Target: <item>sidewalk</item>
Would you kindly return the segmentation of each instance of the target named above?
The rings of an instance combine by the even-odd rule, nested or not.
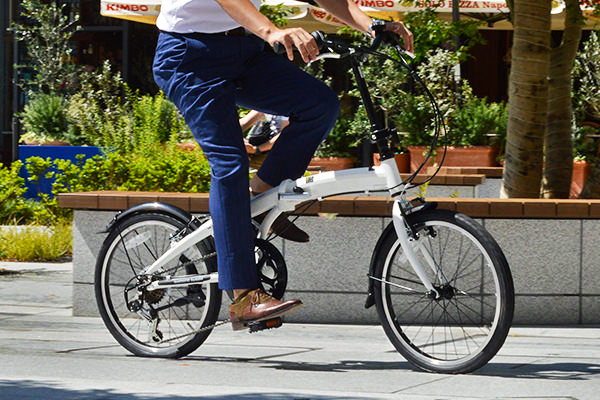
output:
[[[494,399],[598,399],[600,391],[600,327],[514,327],[502,350],[487,366],[473,374],[454,376],[418,372],[396,352],[379,326],[317,325],[286,324],[280,329],[253,334],[232,331],[228,325],[215,329],[205,344],[190,356],[179,360],[147,359],[132,356],[117,344],[98,318],[71,317],[72,264],[40,264],[0,263],[0,399],[165,399],[186,400],[195,398],[222,399]]]

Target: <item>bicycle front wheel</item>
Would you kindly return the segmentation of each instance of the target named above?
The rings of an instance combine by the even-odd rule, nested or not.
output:
[[[221,301],[221,293],[216,284],[196,285],[150,290],[145,289],[148,283],[166,278],[195,274],[205,274],[218,271],[212,238],[208,238],[184,251],[181,256],[150,275],[140,273],[168,250],[173,242],[189,233],[186,224],[171,216],[154,213],[143,213],[120,222],[104,241],[97,260],[95,281],[96,297],[99,310],[105,324],[112,335],[120,344],[135,355],[172,358],[181,357],[195,350],[208,336],[211,330],[197,331],[216,323]]]
[[[395,347],[407,360],[423,370],[444,373],[463,373],[470,372],[486,364],[497,352],[505,341],[512,321],[514,305],[514,292],[512,279],[508,264],[499,246],[487,231],[479,224],[465,215],[443,210],[429,210],[421,213],[411,218],[412,227],[416,234],[416,240],[412,242],[413,249],[438,294],[428,293],[404,254],[394,229],[386,229],[386,236],[375,259],[375,299],[380,320],[387,335]]]

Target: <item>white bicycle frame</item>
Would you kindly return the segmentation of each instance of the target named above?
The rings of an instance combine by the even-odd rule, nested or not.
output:
[[[266,238],[273,221],[283,212],[294,211],[296,206],[307,201],[344,193],[363,193],[389,191],[394,198],[393,211],[392,215],[394,227],[405,255],[423,284],[429,293],[437,293],[428,277],[422,264],[415,254],[414,239],[409,236],[410,230],[401,211],[399,202],[405,189],[394,159],[383,160],[380,166],[369,168],[358,168],[320,173],[306,177],[300,178],[295,181],[285,180],[279,186],[251,198],[251,215],[254,217],[269,211],[259,228],[258,238]],[[208,220],[194,231],[180,240],[173,243],[169,249],[153,263],[142,270],[139,275],[154,273],[187,250],[213,234],[212,220]],[[162,288],[188,286],[194,284],[218,283],[218,272],[209,274],[189,275],[171,279],[157,280],[148,285],[146,289],[151,290]],[[425,253],[425,259],[431,269],[437,270]]]

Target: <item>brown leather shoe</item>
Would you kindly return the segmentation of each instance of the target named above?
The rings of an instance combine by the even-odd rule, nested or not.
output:
[[[308,234],[299,228],[294,224],[288,220],[286,214],[280,214],[273,223],[271,227],[271,231],[282,238],[288,240],[303,243],[309,242],[310,238]],[[257,222],[262,223],[266,215],[266,212],[254,218]]]
[[[276,318],[295,310],[299,308],[302,304],[301,300],[295,299],[288,300],[283,302],[267,294],[260,289],[246,291],[236,299],[230,306],[230,317],[232,324],[233,330],[240,330],[245,328],[247,323]]]

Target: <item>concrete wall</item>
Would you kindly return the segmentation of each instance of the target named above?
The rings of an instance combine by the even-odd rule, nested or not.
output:
[[[514,277],[516,296],[514,324],[600,324],[600,254],[600,220],[514,219],[485,219],[481,221],[500,244],[509,262]],[[312,236],[310,244],[298,244],[277,239],[273,242],[285,256],[289,276],[287,297],[300,297],[306,305],[288,317],[287,321],[323,323],[378,323],[376,308],[365,309],[368,270],[371,254],[379,236],[390,219],[379,217],[339,217],[330,220],[319,217],[303,217],[296,222]],[[74,273],[73,314],[80,316],[97,315],[93,286],[95,257],[106,234],[98,234],[114,216],[114,212],[76,210],[74,216]],[[226,317],[228,300],[225,295],[221,317]]]

